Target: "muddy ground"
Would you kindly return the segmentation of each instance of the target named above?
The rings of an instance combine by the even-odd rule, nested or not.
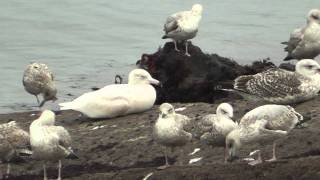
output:
[[[268,163],[268,162],[252,167],[241,161],[230,163],[223,163],[223,147],[212,148],[199,142],[195,139],[184,147],[175,150],[170,156],[170,161],[174,166],[165,170],[157,170],[156,168],[164,163],[164,158],[161,147],[152,140],[152,128],[157,118],[158,110],[158,105],[146,112],[112,119],[93,120],[85,119],[79,120],[79,113],[72,111],[57,112],[57,124],[62,125],[68,129],[73,139],[73,146],[80,159],[76,160],[63,160],[63,166],[62,175],[63,179],[110,179],[141,180],[150,173],[153,173],[148,179],[176,180],[181,179],[189,180],[202,179],[286,179],[290,180],[301,179],[320,179],[320,117],[319,113],[320,97],[313,100],[295,106],[297,111],[304,115],[307,127],[300,129],[295,129],[286,137],[278,141],[278,162]],[[42,165],[40,161],[30,160],[26,162],[12,164],[12,173],[9,179],[43,179]],[[218,102],[214,104],[200,103],[174,104],[176,108],[188,107],[180,113],[190,116],[195,122],[203,115],[215,112]],[[0,115],[0,124],[13,120],[17,121],[26,131],[32,121],[37,115],[30,116],[36,112],[26,112]],[[229,102],[234,106],[236,119],[240,118],[243,114],[251,109],[264,103],[251,102],[241,99],[234,100],[234,95],[219,101]],[[240,157],[246,157],[249,152],[258,148],[262,150],[264,159],[271,158],[271,144],[255,145],[241,148]],[[48,172],[50,178],[56,178],[57,174],[56,163],[51,163]],[[203,159],[195,164],[188,165],[189,159],[203,156]],[[187,155],[197,148],[201,148],[199,152],[191,156]],[[0,168],[4,170],[7,166],[1,164]],[[97,126],[102,127],[97,130]]]

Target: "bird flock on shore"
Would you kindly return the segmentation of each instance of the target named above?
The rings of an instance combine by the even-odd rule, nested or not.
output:
[[[303,116],[297,112],[290,105],[307,101],[317,96],[320,89],[320,65],[313,59],[320,54],[320,9],[313,9],[308,13],[306,26],[293,30],[287,43],[283,42],[287,55],[284,60],[297,59],[294,72],[278,68],[273,68],[254,75],[243,75],[235,79],[233,91],[266,101],[271,103],[257,107],[245,114],[239,121],[235,120],[233,107],[228,103],[221,103],[216,110],[216,114],[203,115],[202,119],[197,123],[192,119],[184,115],[176,113],[175,109],[170,103],[164,103],[159,106],[159,115],[153,128],[153,135],[155,142],[164,147],[165,164],[158,169],[164,169],[170,166],[168,159],[168,148],[173,149],[186,144],[198,135],[200,141],[212,146],[222,146],[225,150],[224,162],[231,161],[237,158],[239,149],[248,144],[262,141],[274,143],[272,157],[269,161],[276,161],[276,140],[287,135],[290,131],[302,122]],[[46,166],[46,161],[59,161],[58,179],[61,179],[61,160],[65,158],[75,159],[79,157],[73,152],[71,136],[64,127],[55,125],[55,113],[50,110],[42,110],[40,116],[32,122],[27,133],[14,121],[0,125],[0,156],[2,162],[10,162],[14,156],[29,156],[43,161],[44,179],[47,179]],[[73,110],[78,111],[89,118],[111,118],[136,113],[141,113],[152,108],[156,100],[156,90],[151,84],[160,85],[159,81],[155,79],[144,69],[134,69],[128,74],[128,84],[112,84],[95,91],[85,93],[72,101],[59,104],[61,110]],[[175,52],[180,53],[177,43],[185,43],[185,56],[192,56],[188,50],[188,41],[196,36],[202,15],[202,5],[196,4],[188,11],[183,11],[170,15],[165,22],[163,39],[169,38],[173,40]],[[57,101],[57,91],[53,74],[45,64],[39,63],[33,63],[28,65],[23,75],[23,85],[26,91],[36,97],[40,109],[48,100]],[[258,158],[249,162],[250,165],[256,165],[264,162],[258,149],[250,155],[257,154]],[[10,173],[11,167],[8,163],[6,178]],[[43,96],[41,102],[39,99],[39,95]]]

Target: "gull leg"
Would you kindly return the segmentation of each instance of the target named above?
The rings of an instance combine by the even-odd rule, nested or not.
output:
[[[165,165],[158,167],[157,169],[161,170],[165,169],[170,166],[168,160],[167,152],[167,148],[165,147],[164,151],[165,159]]]
[[[38,105],[40,108],[40,101],[38,95],[35,95],[35,96],[37,100]]]
[[[179,52],[181,51],[177,48],[177,44],[176,40],[173,40],[175,48],[176,51]]]
[[[271,159],[265,161],[272,162],[273,162],[277,160],[276,155],[276,144],[274,141],[273,146],[273,155]]]
[[[48,180],[47,175],[46,168],[46,164],[44,162],[43,166],[44,174],[44,180]]]
[[[61,180],[61,169],[62,165],[61,160],[59,160],[58,169],[58,176],[57,180]]]
[[[257,151],[258,155],[258,159],[250,162],[247,164],[254,166],[262,163],[262,159],[260,150]]]
[[[9,178],[10,173],[11,169],[11,166],[9,162],[7,165],[6,176],[5,174],[5,179]]]
[[[186,41],[185,44],[185,55],[190,57],[191,56],[188,52],[188,41]]]

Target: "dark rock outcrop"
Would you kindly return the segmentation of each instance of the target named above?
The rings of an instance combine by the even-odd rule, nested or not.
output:
[[[267,59],[255,62],[251,65],[241,66],[234,60],[220,56],[216,54],[206,54],[202,52],[200,48],[189,43],[189,49],[190,57],[186,56],[183,52],[178,52],[174,50],[174,44],[168,41],[163,48],[159,48],[158,51],[153,54],[143,54],[141,58],[137,63],[138,66],[149,71],[153,77],[161,81],[163,86],[157,89],[157,103],[161,103],[165,101],[170,102],[214,102],[214,100],[226,97],[229,93],[219,90],[222,88],[232,88],[233,80],[240,75],[255,74],[271,67],[275,67],[275,65]],[[178,49],[183,49],[185,45],[179,45]]]

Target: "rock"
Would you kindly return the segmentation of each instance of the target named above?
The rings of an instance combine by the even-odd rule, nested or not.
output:
[[[146,69],[151,75],[162,83],[162,87],[157,87],[157,99],[156,103],[169,102],[213,102],[217,99],[228,97],[228,93],[218,90],[222,88],[232,88],[234,79],[240,75],[255,74],[271,67],[275,67],[275,65],[267,59],[255,62],[249,66],[242,66],[232,59],[222,57],[216,54],[206,54],[202,52],[200,48],[189,43],[189,51],[191,55],[190,57],[186,56],[183,52],[178,52],[174,50],[174,45],[172,42],[168,42],[154,54],[143,54],[141,58],[137,63],[138,67]],[[181,43],[177,48],[182,49]]]

